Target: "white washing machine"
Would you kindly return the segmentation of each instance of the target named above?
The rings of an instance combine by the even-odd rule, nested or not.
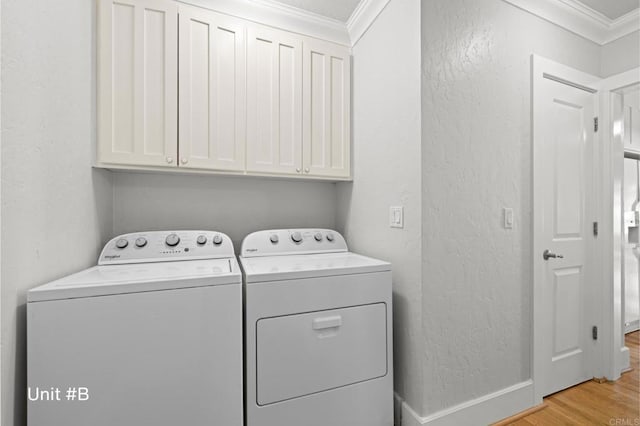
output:
[[[204,231],[176,231],[131,233],[114,238],[103,249],[97,266],[30,290],[27,295],[28,367],[28,426],[174,426],[178,425],[207,426],[239,426],[243,425],[242,332],[242,280],[231,240],[223,233]]]
[[[247,426],[393,426],[392,333],[392,290],[391,264],[349,252],[344,238],[335,231],[321,229],[262,230],[247,236],[242,243],[240,262],[244,272],[245,292],[245,397]]]

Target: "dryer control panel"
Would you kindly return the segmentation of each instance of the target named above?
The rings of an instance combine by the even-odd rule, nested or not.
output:
[[[253,257],[286,255],[343,252],[348,251],[346,242],[342,235],[333,230],[323,229],[304,228],[302,229],[288,229],[268,230],[255,232],[245,237],[242,243],[241,252],[241,257]]]
[[[198,231],[188,230],[186,231],[155,231],[132,233],[120,235],[109,241],[103,249],[98,260],[98,265],[139,263],[205,259],[228,258],[234,257],[234,250],[232,240],[225,234],[213,231]]]

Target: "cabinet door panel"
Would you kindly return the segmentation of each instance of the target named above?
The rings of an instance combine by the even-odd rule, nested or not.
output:
[[[167,158],[171,159],[173,166],[177,148],[177,6],[172,1],[154,0],[101,0],[99,4],[99,60],[98,162],[104,163],[151,166],[167,165]]]
[[[309,175],[327,177],[350,177],[350,58],[348,48],[312,39],[305,39],[304,48],[303,96],[304,100],[303,135],[304,172]]]
[[[245,84],[245,29],[241,21],[198,8],[180,6],[180,69],[179,76],[180,82],[179,135],[180,167],[223,170],[243,171],[245,163],[245,105],[246,101]]]
[[[302,42],[287,33],[256,26],[248,29],[248,60],[247,83],[248,92],[247,115],[247,171],[285,174],[299,174],[301,170],[302,154]]]

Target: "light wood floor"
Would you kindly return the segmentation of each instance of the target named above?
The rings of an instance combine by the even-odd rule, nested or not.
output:
[[[626,335],[626,345],[630,350],[631,366],[632,370],[624,373],[618,381],[599,384],[594,381],[589,381],[549,396],[544,399],[545,408],[508,424],[518,426],[541,425],[545,426],[566,425],[597,425],[620,426],[640,426],[640,367],[639,362],[640,342],[640,330]]]

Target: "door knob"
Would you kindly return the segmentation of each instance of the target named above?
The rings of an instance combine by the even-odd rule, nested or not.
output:
[[[546,249],[543,253],[543,258],[544,260],[548,260],[550,258],[564,258],[564,256],[562,255],[553,253]]]

